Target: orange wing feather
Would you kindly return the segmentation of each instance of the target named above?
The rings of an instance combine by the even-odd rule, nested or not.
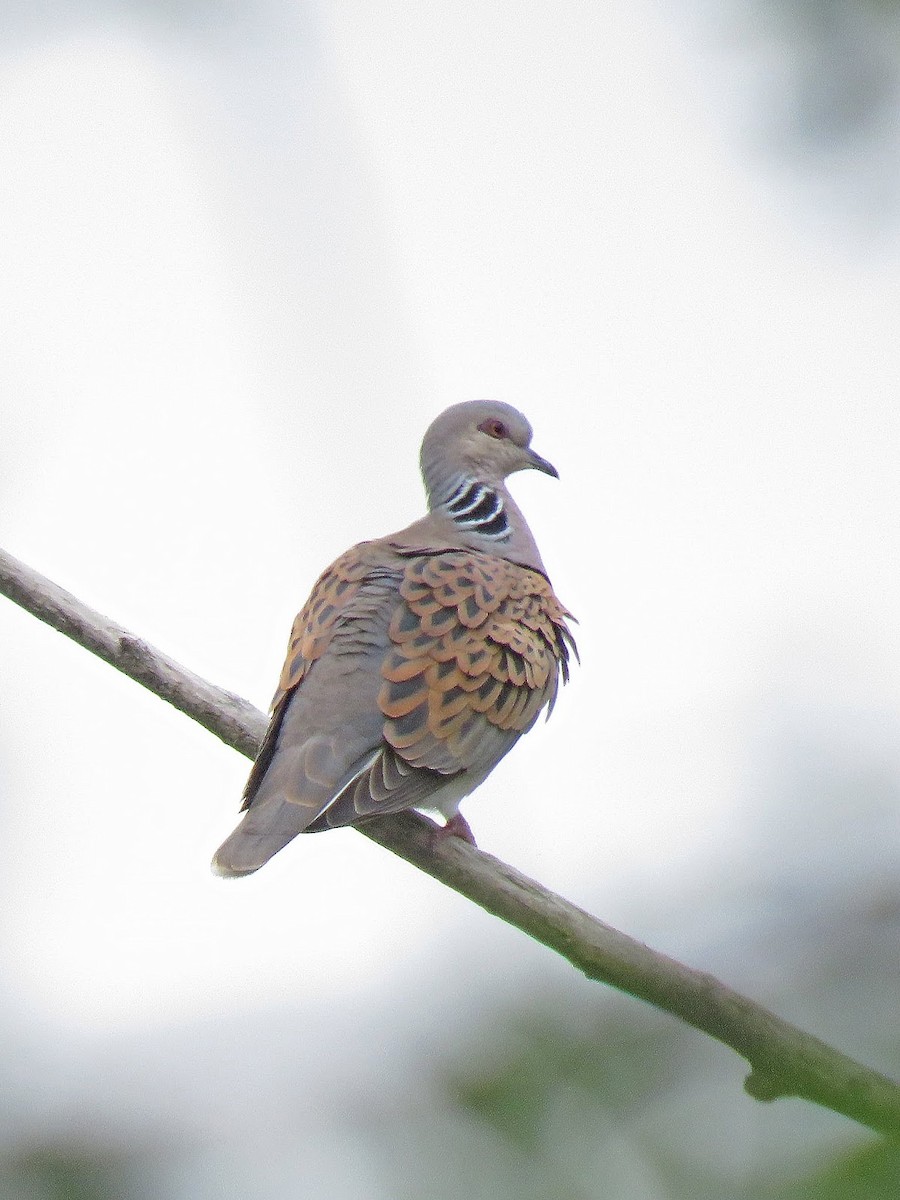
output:
[[[289,639],[288,650],[278,686],[270,709],[274,711],[284,696],[299,684],[311,664],[325,652],[333,635],[336,623],[342,612],[353,598],[372,569],[363,543],[348,550],[323,572],[315,584],[307,601],[294,621]]]
[[[250,804],[276,750],[278,735],[289,697],[302,682],[310,667],[327,652],[343,618],[353,622],[353,641],[359,650],[372,643],[358,595],[382,577],[385,585],[399,591],[388,629],[389,644],[381,664],[382,684],[378,700],[383,718],[384,753],[370,770],[371,778],[354,786],[353,808],[337,802],[310,829],[351,819],[353,811],[373,799],[376,808],[389,810],[388,797],[428,791],[416,768],[433,777],[428,787],[439,786],[439,778],[482,767],[489,769],[534,722],[543,707],[554,702],[560,674],[567,679],[569,651],[576,649],[566,624],[567,614],[543,574],[478,551],[442,551],[440,555],[400,552],[389,568],[382,552],[370,554],[364,542],[345,553],[321,575],[293,625],[285,664],[273,703],[271,723],[245,789],[243,808]],[[383,781],[378,776],[393,763]]]
[[[382,666],[383,684],[378,702],[385,717],[384,738],[409,764],[444,771],[466,769],[487,726],[518,734],[526,732],[546,703],[553,703],[560,673],[567,679],[568,652],[575,647],[564,618],[569,615],[542,574],[494,556],[472,551],[443,551],[440,556],[418,555],[409,562],[400,585],[400,598],[388,631],[393,645]]]

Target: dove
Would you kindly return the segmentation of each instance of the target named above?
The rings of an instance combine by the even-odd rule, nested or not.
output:
[[[570,653],[578,653],[566,619],[574,619],[555,595],[530,529],[505,483],[509,475],[528,468],[559,478],[555,467],[531,448],[532,428],[523,414],[503,401],[477,400],[457,404],[443,411],[425,431],[420,461],[429,512],[398,533],[354,545],[322,573],[294,623],[269,725],[243,793],[241,822],[213,856],[213,871],[227,877],[252,874],[299,834],[353,825],[406,809],[432,810],[444,817],[438,834],[475,840],[458,807],[534,724],[542,710],[552,711],[560,681],[568,681]]]

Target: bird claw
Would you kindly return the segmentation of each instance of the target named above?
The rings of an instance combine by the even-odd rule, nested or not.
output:
[[[477,844],[473,833],[468,823],[461,813],[457,812],[451,817],[447,819],[444,825],[436,828],[434,832],[434,845],[436,846],[449,837],[456,837],[477,848]]]

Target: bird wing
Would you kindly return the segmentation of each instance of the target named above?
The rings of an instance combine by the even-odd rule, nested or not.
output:
[[[454,778],[467,777],[455,799],[477,786],[535,720],[543,707],[554,702],[560,674],[568,678],[568,653],[575,646],[565,622],[568,615],[542,574],[495,556],[463,549],[434,553],[414,552],[408,557],[388,629],[390,646],[382,662],[378,707],[384,719],[382,753],[339,794],[309,829],[346,825],[365,816],[425,805]]]
[[[270,722],[243,794],[244,819],[214,855],[213,868],[222,875],[243,875],[255,870],[314,821],[318,814],[372,761],[381,748],[383,719],[377,706],[381,663],[389,646],[388,629],[403,571],[379,543],[361,543],[346,552],[320,576],[292,628],[285,663],[273,702]]]
[[[569,646],[575,647],[565,623],[566,613],[543,574],[485,553],[463,550],[421,551],[380,543],[363,543],[341,556],[320,578],[294,624],[269,727],[244,792],[245,819],[215,855],[214,866],[223,874],[244,874],[256,869],[298,833],[345,825],[373,815],[424,805],[455,780],[457,799],[479,784],[556,694],[560,670],[566,678]]]

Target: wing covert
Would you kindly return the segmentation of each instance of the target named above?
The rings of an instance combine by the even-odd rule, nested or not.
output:
[[[385,717],[384,739],[403,759],[413,765],[447,773],[467,769],[479,761],[484,743],[495,743],[498,730],[509,735],[507,748],[531,726],[542,708],[555,698],[560,671],[566,679],[569,647],[575,648],[565,621],[567,614],[543,574],[488,554],[469,551],[445,551],[438,555],[418,555],[407,564],[400,586],[400,599],[388,628],[392,646],[384,660],[379,704]]]

